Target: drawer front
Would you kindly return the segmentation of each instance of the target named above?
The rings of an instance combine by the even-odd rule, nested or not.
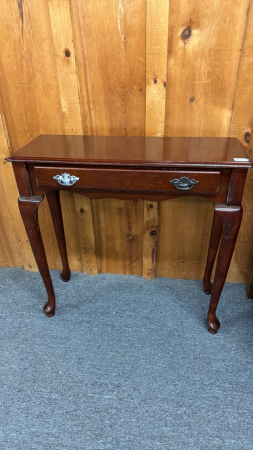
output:
[[[51,187],[62,187],[86,189],[113,190],[143,191],[164,192],[192,193],[215,194],[219,191],[221,173],[219,171],[155,170],[136,169],[86,168],[60,167],[52,167],[34,166],[36,182],[38,186]]]

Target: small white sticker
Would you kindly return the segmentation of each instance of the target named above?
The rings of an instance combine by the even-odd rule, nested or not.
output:
[[[234,158],[234,161],[241,162],[247,162],[250,160],[247,158]]]

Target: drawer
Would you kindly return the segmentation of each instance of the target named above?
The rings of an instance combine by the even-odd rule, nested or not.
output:
[[[221,171],[158,170],[105,168],[86,168],[60,167],[52,167],[34,166],[36,182],[38,186],[51,187],[62,187],[86,189],[113,190],[144,191],[190,193],[216,194],[219,191]]]

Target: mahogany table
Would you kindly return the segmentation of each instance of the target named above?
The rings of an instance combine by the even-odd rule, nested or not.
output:
[[[61,276],[64,281],[68,281],[70,276],[59,195],[59,190],[67,190],[93,198],[144,199],[159,201],[184,196],[203,196],[214,203],[214,215],[204,277],[204,292],[211,295],[207,321],[209,332],[215,334],[221,326],[216,316],[216,310],[231,260],[242,217],[242,209],[241,202],[248,168],[252,166],[239,142],[233,138],[181,138],[70,136],[42,135],[33,140],[6,160],[12,162],[20,195],[18,200],[20,211],[34,255],[48,295],[48,300],[43,309],[48,317],[53,316],[55,311],[55,296],[38,222],[38,208],[45,195],[47,196],[63,265]],[[210,281],[213,266],[221,239],[213,286]]]

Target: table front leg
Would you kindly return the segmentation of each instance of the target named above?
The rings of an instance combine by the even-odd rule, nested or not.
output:
[[[70,274],[71,274],[68,262],[66,244],[64,230],[61,207],[59,191],[51,191],[46,194],[50,210],[53,223],[58,244],[58,246],[63,266],[63,270],[60,275],[63,281],[67,282],[70,278]]]
[[[25,226],[29,241],[40,273],[44,283],[48,296],[48,302],[45,304],[44,309],[45,312],[48,317],[52,317],[55,312],[55,296],[51,278],[46,257],[45,251],[42,239],[38,221],[38,208],[44,197],[37,196],[32,197],[20,197],[18,201],[20,212]]]
[[[223,229],[223,237],[221,241],[220,249],[216,268],[214,282],[212,288],[212,293],[209,308],[207,321],[209,333],[216,334],[220,326],[219,321],[216,316],[216,311],[221,293],[223,288],[229,267],[233,253],[241,222],[242,216],[242,206],[237,206],[235,207],[231,206],[215,205],[215,213],[221,218]]]
[[[212,286],[211,279],[212,271],[214,263],[217,253],[221,237],[222,231],[222,222],[219,216],[214,209],[214,213],[212,226],[209,246],[206,265],[203,282],[204,292],[209,296],[212,292]]]

